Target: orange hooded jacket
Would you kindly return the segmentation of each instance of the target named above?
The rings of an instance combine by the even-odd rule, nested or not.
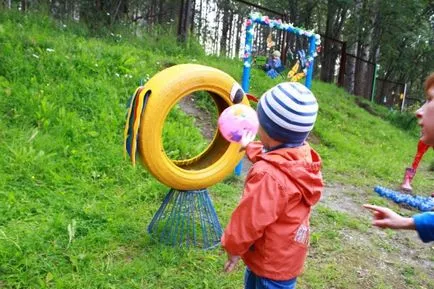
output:
[[[309,220],[311,208],[320,198],[323,187],[320,156],[307,144],[296,148],[282,148],[262,154],[263,145],[257,141],[248,145],[247,150],[247,155],[254,164],[249,171],[246,179],[242,199],[232,215],[222,237],[222,245],[229,254],[241,256],[245,264],[258,276],[276,280],[288,280],[298,276],[302,271],[307,254],[309,239]]]

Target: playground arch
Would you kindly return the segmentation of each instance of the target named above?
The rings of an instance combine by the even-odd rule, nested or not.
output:
[[[321,42],[319,34],[316,34],[312,31],[305,30],[294,26],[290,23],[285,23],[278,19],[271,19],[267,16],[264,16],[259,13],[252,13],[248,18],[246,22],[246,29],[245,48],[243,58],[243,64],[242,87],[245,92],[249,92],[251,66],[252,62],[252,50],[254,31],[255,24],[264,25],[274,29],[285,31],[300,36],[306,37],[309,43],[308,52],[306,58],[306,63],[307,71],[305,81],[305,86],[311,89],[314,65],[314,59],[317,55],[317,46],[319,46]]]
[[[264,25],[269,27],[272,29],[276,29],[288,32],[300,36],[307,37],[309,45],[308,49],[308,53],[306,57],[306,63],[307,71],[305,79],[305,86],[310,89],[312,84],[314,65],[314,59],[317,55],[317,48],[321,42],[320,35],[316,34],[312,31],[308,31],[294,26],[290,23],[286,23],[279,19],[271,19],[267,16],[264,16],[259,13],[251,13],[246,22],[246,31],[245,46],[243,58],[242,90],[247,93],[250,89],[250,75],[252,63],[252,50],[255,24]],[[235,169],[235,174],[239,176],[242,170],[242,163],[240,162]]]

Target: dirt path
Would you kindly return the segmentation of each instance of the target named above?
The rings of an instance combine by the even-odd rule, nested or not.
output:
[[[418,237],[416,231],[407,231],[403,230],[399,231],[382,230],[374,227],[369,227],[366,232],[352,229],[346,229],[341,232],[343,245],[354,248],[360,252],[365,252],[367,256],[361,255],[367,260],[372,263],[369,264],[371,274],[380,274],[393,285],[393,288],[426,288],[424,287],[413,287],[407,284],[403,284],[398,280],[402,280],[403,271],[408,270],[423,272],[432,280],[434,277],[434,246],[422,243]],[[365,203],[374,195],[373,188],[367,187],[357,187],[349,185],[339,184],[327,184],[319,204],[336,211],[346,214],[351,217],[355,216],[369,223],[371,219],[371,215],[361,206]],[[403,209],[404,214],[409,216],[418,212]]]
[[[199,108],[195,105],[194,101],[195,101],[193,96],[186,96],[178,102],[178,104],[182,110],[186,113],[195,117],[197,126],[199,127],[203,136],[210,141],[213,137],[216,129],[212,124],[212,117],[210,113]]]

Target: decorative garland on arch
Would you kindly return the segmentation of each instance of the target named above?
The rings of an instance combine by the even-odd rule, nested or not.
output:
[[[313,37],[315,40],[314,45],[318,47],[321,43],[320,35],[315,33],[311,31],[296,27],[291,23],[286,23],[279,19],[271,19],[267,16],[264,16],[259,13],[252,13],[248,18],[245,23],[246,27],[246,41],[244,55],[244,67],[250,67],[250,58],[252,55],[252,43],[254,31],[254,23],[257,23],[266,26],[295,34],[295,35],[304,36],[310,39]],[[309,53],[306,57],[306,67],[309,67],[312,62],[317,55],[317,50],[315,49],[313,53]]]

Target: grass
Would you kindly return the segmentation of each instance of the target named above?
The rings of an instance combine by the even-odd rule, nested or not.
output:
[[[220,249],[207,251],[163,246],[152,240],[146,232],[146,227],[168,190],[140,167],[134,169],[122,158],[123,131],[127,102],[137,85],[170,64],[194,62],[209,65],[223,70],[240,80],[242,66],[240,61],[205,55],[194,41],[183,46],[175,45],[173,37],[154,34],[132,35],[126,30],[92,36],[86,28],[74,23],[57,23],[44,16],[0,13],[0,165],[0,288],[241,288],[243,269],[240,265],[235,273],[227,275],[221,271],[226,257]],[[371,192],[375,184],[394,186],[400,182],[405,167],[410,163],[415,152],[417,139],[413,130],[403,130],[360,108],[353,97],[335,86],[315,81],[312,88],[320,103],[319,117],[313,133],[320,140],[314,146],[323,157],[325,182],[351,187],[342,193],[359,204],[369,202],[391,205]],[[379,232],[369,227],[368,215],[340,211],[321,204],[315,208],[312,219],[312,246],[304,274],[300,277],[299,288],[434,288],[432,272],[414,262],[398,262],[408,253],[404,248],[415,246],[425,262],[432,262],[432,249],[420,247],[416,240],[407,240],[409,235],[392,232]],[[164,134],[166,152],[173,158],[189,156],[201,150],[202,140],[194,120],[176,107],[166,123]],[[221,222],[226,224],[239,199],[243,181],[230,175],[226,180],[209,189]],[[261,70],[252,70],[251,92],[258,96],[281,79],[267,79]],[[414,183],[419,193],[429,190],[433,179],[427,161],[423,161]],[[208,102],[200,100],[200,106],[210,109]],[[431,158],[433,152],[428,152],[424,160]],[[413,212],[399,210],[405,215]]]
[[[208,144],[208,142],[197,129],[194,129],[195,125],[195,117],[186,115],[178,106],[171,110],[163,127],[163,145],[167,156],[174,160],[178,160],[187,159],[196,156],[206,148]],[[189,142],[185,142],[185,139],[189,139]]]

